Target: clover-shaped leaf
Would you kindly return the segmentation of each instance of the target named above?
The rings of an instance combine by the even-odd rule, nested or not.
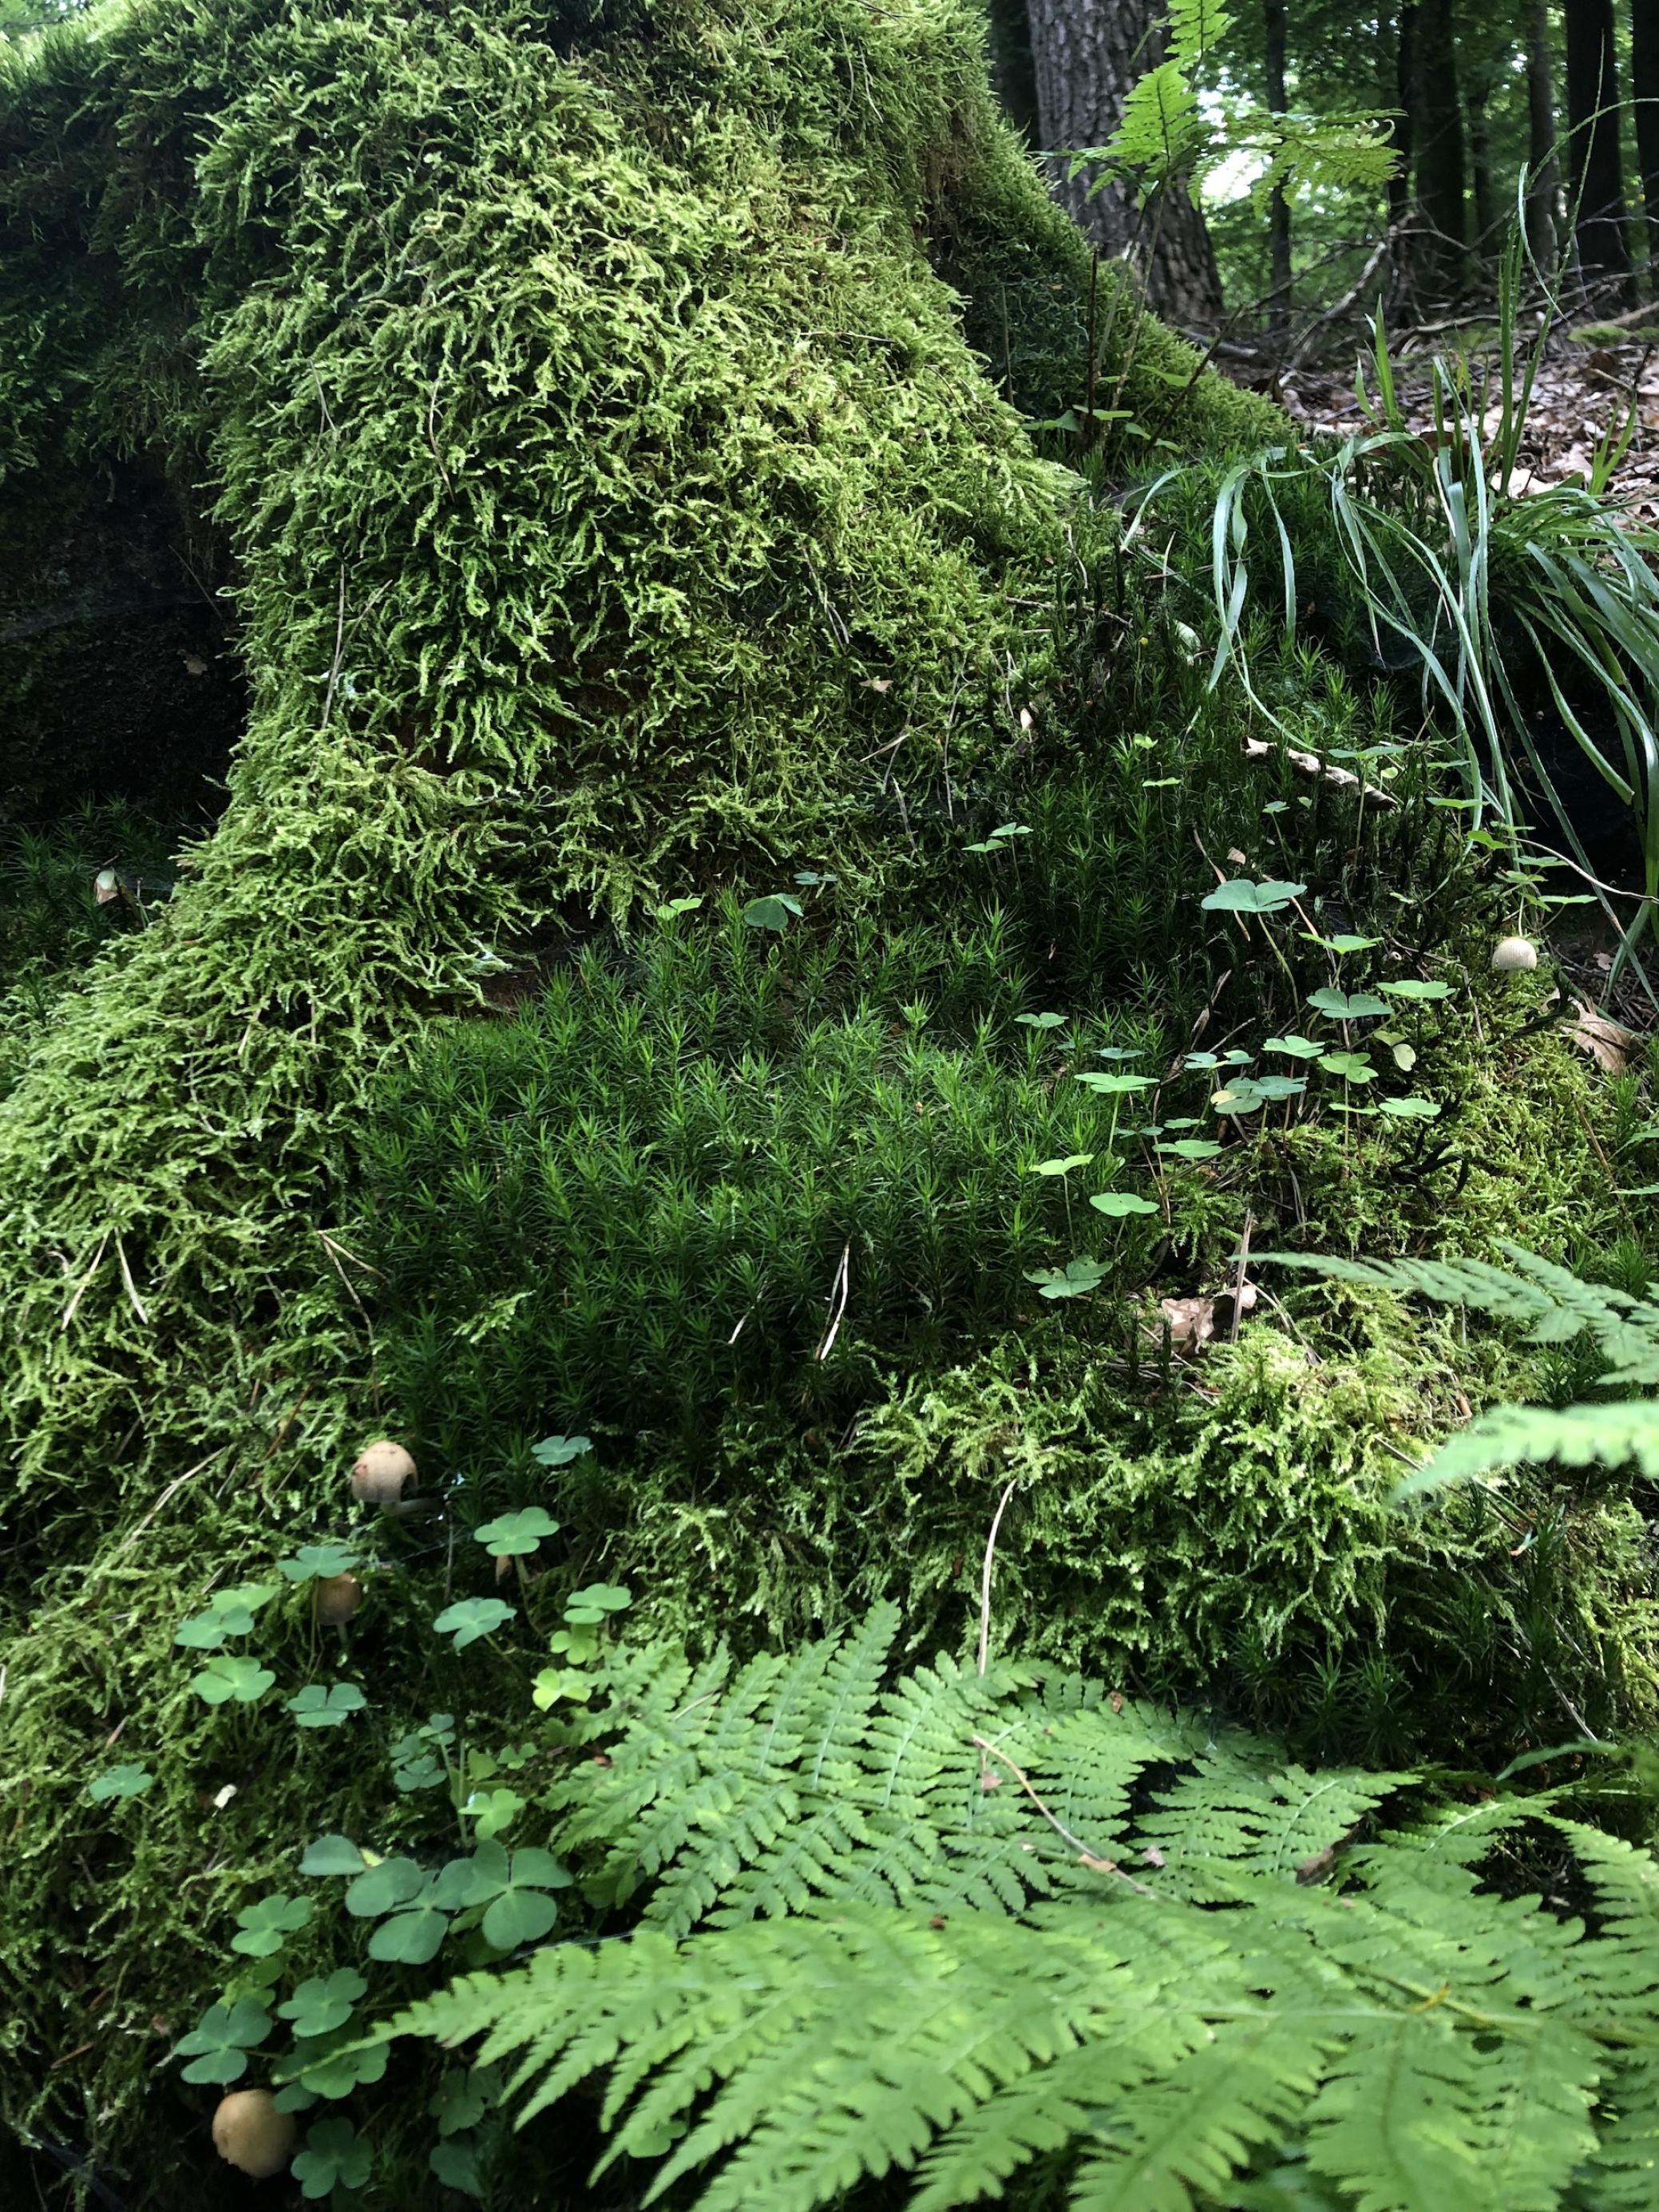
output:
[[[1215,1110],[1224,1115],[1240,1115],[1255,1112],[1265,1103],[1267,1095],[1262,1087],[1262,1080],[1241,1077],[1229,1079],[1224,1086],[1212,1094],[1211,1103]]]
[[[469,1795],[463,1810],[475,1822],[474,1834],[480,1840],[492,1839],[505,1832],[525,1808],[527,1801],[509,1787],[499,1786],[487,1792],[475,1791]]]
[[[1340,1051],[1323,1054],[1318,1064],[1322,1067],[1349,1082],[1367,1083],[1373,1080],[1377,1071],[1369,1060],[1358,1054]]]
[[[1063,1268],[1026,1271],[1024,1279],[1037,1286],[1042,1296],[1049,1300],[1067,1299],[1092,1292],[1106,1277],[1108,1270],[1098,1260],[1085,1256],[1068,1261]]]
[[[366,1858],[360,1846],[343,1835],[330,1834],[317,1839],[306,1848],[299,1869],[304,1875],[319,1876],[361,1874],[366,1866]]]
[[[1310,941],[1328,948],[1340,956],[1345,956],[1373,947],[1383,941],[1378,938],[1359,936],[1352,933],[1338,933],[1327,937],[1312,931],[1305,931],[1300,933]]]
[[[568,1887],[573,1878],[550,1852],[532,1846],[509,1853],[497,1841],[481,1840],[470,1858],[450,1861],[434,1886],[442,1903],[465,1908],[485,1905],[481,1929],[487,1942],[503,1952],[538,1940],[550,1931],[557,1920],[557,1906],[547,1892]]]
[[[1401,1097],[1382,1097],[1377,1102],[1381,1112],[1392,1117],[1427,1121],[1437,1118],[1440,1111],[1439,1106],[1434,1102],[1418,1095]]]
[[[360,1554],[343,1545],[331,1544],[301,1546],[295,1554],[277,1561],[278,1571],[290,1583],[300,1584],[316,1578],[329,1578],[348,1572],[358,1564]]]
[[[441,2136],[447,2137],[477,2124],[501,2098],[501,2075],[495,2066],[477,2066],[465,2072],[447,2069],[427,2106],[428,2113],[437,2120]]]
[[[1153,1078],[1133,1073],[1085,1071],[1073,1079],[1098,1095],[1111,1096],[1127,1095],[1155,1087]]]
[[[1134,1060],[1145,1056],[1139,1049],[1120,1046],[1107,1046],[1094,1048],[1094,1056],[1110,1060],[1121,1061]]]
[[[1107,1217],[1115,1218],[1136,1215],[1156,1213],[1158,1210],[1155,1202],[1138,1194],[1119,1192],[1107,1192],[1091,1195],[1089,1201],[1091,1207]]]
[[[1041,1031],[1047,1031],[1064,1027],[1066,1018],[1054,1012],[1042,1012],[1035,1013],[1023,1013],[1014,1017],[1017,1024]]]
[[[498,1516],[474,1530],[474,1538],[495,1557],[516,1557],[532,1554],[544,1539],[558,1533],[560,1524],[539,1506],[532,1506]]]
[[[424,1966],[434,1957],[449,1929],[449,1913],[437,1899],[437,1884],[434,1879],[404,1906],[381,1920],[372,1933],[368,1948],[370,1956],[383,1962]]]
[[[757,930],[778,933],[786,929],[791,918],[800,918],[804,910],[800,902],[790,894],[780,893],[753,898],[742,911],[741,919],[747,927]]]
[[[215,1593],[205,1609],[185,1620],[175,1633],[174,1643],[186,1647],[210,1650],[218,1650],[228,1638],[248,1633],[253,1628],[255,1613],[277,1593],[280,1584],[246,1584]]]
[[[1293,1034],[1285,1037],[1273,1036],[1265,1041],[1264,1051],[1275,1053],[1301,1060],[1316,1059],[1324,1049],[1322,1046],[1297,1034]]]
[[[372,2149],[359,2136],[350,2120],[337,2117],[313,2124],[307,2133],[307,2149],[295,2156],[290,2169],[307,2201],[327,2197],[337,2186],[349,2189],[360,2187],[369,2179],[373,2165]]]
[[[544,1668],[533,1680],[531,1698],[538,1710],[545,1711],[562,1698],[585,1703],[592,1696],[595,1686],[593,1677],[582,1672],[579,1665],[563,1668],[554,1667]]]
[[[1047,1177],[1063,1177],[1076,1169],[1089,1164],[1095,1156],[1091,1153],[1059,1157],[1033,1164],[1027,1172]]]
[[[1204,910],[1267,915],[1282,910],[1306,891],[1306,884],[1269,880],[1260,884],[1245,879],[1233,879],[1224,882],[1200,902]]]
[[[353,1712],[365,1709],[368,1700],[359,1686],[349,1682],[335,1684],[325,1690],[319,1683],[305,1686],[286,1705],[301,1728],[331,1727],[343,1723]]]
[[[627,1586],[597,1583],[573,1592],[564,1608],[563,1618],[573,1628],[582,1629],[598,1626],[606,1616],[625,1610],[632,1602],[632,1592]]]
[[[173,2055],[191,2060],[183,2069],[183,2079],[192,2083],[226,2085],[240,2078],[247,2066],[246,2051],[259,2045],[271,2031],[271,2019],[264,2007],[252,1997],[242,1997],[232,2004],[216,2003],[210,2008],[197,2026],[177,2043]]]
[[[143,1765],[127,1764],[114,1766],[95,1778],[88,1786],[87,1795],[94,1802],[137,1798],[149,1790],[155,1779],[153,1772]]]
[[[497,1598],[471,1598],[453,1603],[438,1615],[432,1625],[437,1632],[452,1634],[454,1649],[459,1651],[492,1632],[515,1616],[515,1608]]]
[[[1271,1074],[1267,1074],[1250,1079],[1253,1086],[1262,1099],[1268,1102],[1280,1101],[1305,1093],[1307,1086],[1307,1079]]]
[[[191,1685],[204,1702],[215,1707],[228,1702],[252,1703],[262,1696],[275,1682],[275,1674],[246,1656],[221,1654],[210,1660],[206,1667],[191,1677]]]
[[[392,1778],[394,1786],[400,1793],[409,1794],[441,1785],[446,1778],[446,1770],[437,1757],[429,1751],[423,1750],[394,1764]]]
[[[585,1436],[569,1436],[556,1435],[544,1438],[531,1448],[531,1456],[544,1468],[556,1468],[567,1465],[592,1449],[591,1440]]]
[[[1157,1148],[1158,1152],[1193,1162],[1207,1160],[1218,1156],[1224,1150],[1221,1145],[1211,1139],[1187,1138],[1160,1142]]]
[[[1309,994],[1307,1004],[1334,1019],[1352,1020],[1387,1014],[1389,1009],[1385,1001],[1368,993],[1346,994],[1329,987],[1325,987]]]
[[[356,1875],[346,1890],[343,1901],[347,1911],[356,1917],[374,1918],[409,1903],[426,1884],[428,1875],[416,1862],[404,1856],[380,1860]]]
[[[327,1976],[302,1980],[289,2000],[277,2008],[278,2016],[292,2022],[296,2038],[308,2040],[319,2038],[344,2026],[359,1999],[367,1993],[367,1980],[351,1967],[336,1969]]]
[[[238,1933],[231,1938],[231,1948],[250,1957],[260,1960],[272,1955],[282,1948],[287,1936],[308,1924],[314,1907],[308,1899],[296,1899],[278,1892],[240,1911],[237,1916]]]
[[[1184,1054],[1180,1064],[1180,1072],[1212,1072],[1221,1065],[1217,1054],[1203,1051],[1194,1051]]]
[[[444,2186],[482,2200],[486,2193],[474,2145],[462,2139],[438,2143],[428,2153],[428,2169]]]
[[[279,2060],[273,2069],[274,2078],[285,2087],[278,2102],[283,2109],[298,2110],[319,2098],[335,2100],[349,2096],[356,2087],[377,2083],[386,2073],[390,2053],[386,2044],[361,2045],[361,2031],[341,2024],[318,2036],[298,2035],[293,2050]]]
[[[1377,989],[1400,999],[1417,1002],[1424,1002],[1442,1000],[1450,995],[1451,987],[1443,981],[1419,981],[1413,979],[1404,979],[1397,981],[1381,982]]]

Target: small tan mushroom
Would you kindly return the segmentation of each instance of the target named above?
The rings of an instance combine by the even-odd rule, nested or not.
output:
[[[277,2111],[272,2094],[265,2088],[236,2090],[222,2097],[212,2120],[212,2139],[221,2158],[253,2179],[266,2179],[285,2169],[292,2154],[296,2131],[293,2115]]]
[[[360,1579],[348,1571],[335,1576],[319,1578],[315,1585],[315,1615],[321,1626],[343,1627],[352,1620],[362,1603],[363,1589]]]
[[[382,1439],[368,1444],[352,1468],[350,1480],[354,1494],[360,1501],[386,1505],[397,1504],[406,1487],[413,1486],[416,1474],[416,1464],[406,1449],[394,1442]]]
[[[1514,973],[1534,970],[1538,963],[1537,948],[1531,941],[1522,937],[1510,936],[1502,939],[1495,945],[1491,962],[1492,968],[1498,973]]]

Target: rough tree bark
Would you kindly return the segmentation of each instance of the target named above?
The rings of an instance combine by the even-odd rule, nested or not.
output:
[[[1420,258],[1431,292],[1443,299],[1458,295],[1467,277],[1466,155],[1462,112],[1459,96],[1452,0],[1419,0],[1416,18],[1413,66],[1418,203],[1427,233]]]
[[[1395,63],[1396,112],[1393,125],[1393,143],[1397,159],[1396,169],[1387,185],[1389,228],[1391,234],[1391,260],[1395,302],[1401,308],[1407,307],[1415,291],[1415,257],[1409,224],[1413,200],[1412,184],[1416,147],[1414,57],[1417,9],[1416,0],[1401,0],[1397,18]]]
[[[1025,0],[989,0],[988,11],[992,79],[1000,105],[1031,144],[1038,140],[1038,112],[1030,33]]]
[[[1042,143],[1055,150],[1103,145],[1115,129],[1127,94],[1136,80],[1164,57],[1156,0],[1027,0]],[[1064,161],[1051,164],[1054,192],[1104,254],[1133,253],[1145,272],[1149,303],[1165,319],[1182,325],[1212,325],[1221,318],[1221,296],[1214,255],[1201,213],[1180,183],[1167,187],[1143,215],[1127,188],[1113,182],[1090,198],[1087,171],[1068,184]]]
[[[1554,266],[1559,244],[1557,214],[1559,186],[1551,42],[1547,0],[1528,0],[1525,27],[1528,112],[1528,185],[1526,201],[1527,234],[1532,252],[1540,267],[1547,270]],[[1639,13],[1644,0],[1633,0]]]
[[[1632,94],[1636,103],[1635,128],[1650,258],[1659,262],[1659,0],[1631,0],[1631,70]]]
[[[1467,111],[1468,149],[1474,209],[1475,253],[1481,263],[1490,263],[1498,249],[1499,225],[1493,179],[1489,105],[1493,88],[1494,70],[1485,60],[1465,70],[1465,104]]]
[[[1585,289],[1623,295],[1628,293],[1631,265],[1625,229],[1626,210],[1620,147],[1613,0],[1565,0],[1566,81],[1570,140],[1566,161],[1569,197],[1577,210],[1573,232]],[[1638,13],[1654,0],[1637,0]]]
[[[1282,186],[1275,185],[1269,204],[1270,270],[1272,289],[1267,319],[1269,330],[1281,337],[1289,328],[1291,304],[1291,252],[1289,204]],[[1267,106],[1274,114],[1282,114],[1286,107],[1286,0],[1263,0],[1265,40],[1265,88]]]

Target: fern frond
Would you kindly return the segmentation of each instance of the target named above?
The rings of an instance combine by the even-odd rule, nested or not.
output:
[[[1463,1305],[1528,1326],[1530,1340],[1541,1344],[1567,1344],[1588,1331],[1611,1361],[1656,1364],[1652,1379],[1659,1382],[1659,1307],[1652,1300],[1638,1301],[1613,1288],[1585,1283],[1565,1269],[1516,1245],[1506,1244],[1511,1269],[1474,1259],[1373,1261],[1309,1255],[1271,1254],[1262,1259],[1338,1279],[1425,1296],[1438,1303]]]
[[[1596,1464],[1616,1468],[1633,1462],[1648,1480],[1659,1479],[1659,1401],[1632,1401],[1610,1403],[1589,1402],[1560,1409],[1524,1405],[1499,1405],[1449,1437],[1424,1466],[1402,1480],[1392,1493],[1393,1502],[1404,1503],[1456,1484],[1522,1464],[1556,1462],[1576,1468]]]
[[[563,1848],[598,1849],[608,1870],[644,1863],[618,1822],[639,1817],[658,1870],[633,1935],[544,1949],[520,1971],[472,1976],[390,2024],[452,2045],[483,2037],[482,2060],[507,2063],[525,2117],[598,2075],[616,2154],[662,2159],[647,2202],[697,2174],[700,2212],[812,2212],[871,2179],[912,2176],[911,2212],[942,2212],[995,2195],[1033,2158],[1069,2164],[1073,2212],[1176,2212],[1267,2200],[1259,2169],[1276,2146],[1320,2197],[1374,2212],[1635,2212],[1659,2157],[1659,1871],[1647,1854],[1562,1816],[1551,1793],[1442,1808],[1339,1852],[1407,1777],[1304,1771],[1243,1736],[1223,1738],[1057,1674],[974,1675],[945,1660],[879,1686],[894,1623],[886,1613],[781,1665],[715,1672],[692,1711],[688,1671],[665,1650],[607,1662],[614,1702],[581,1726],[607,1735],[611,1766],[585,1766],[562,1786]],[[1535,1859],[1546,1831],[1550,1886],[1595,1901],[1586,1917],[1491,1879]],[[664,1756],[674,1779],[647,1787],[641,1769]]]

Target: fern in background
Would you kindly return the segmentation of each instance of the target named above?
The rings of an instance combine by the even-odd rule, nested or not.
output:
[[[1527,1325],[1530,1342],[1565,1346],[1586,1336],[1607,1365],[1601,1382],[1632,1390],[1659,1385],[1659,1294],[1634,1295],[1610,1285],[1587,1283],[1569,1271],[1513,1243],[1504,1244],[1511,1268],[1470,1259],[1370,1261],[1304,1255],[1262,1255],[1275,1264],[1465,1306]],[[1398,1486],[1399,1502],[1499,1469],[1553,1459],[1572,1467],[1636,1465],[1648,1480],[1659,1479],[1659,1403],[1649,1397],[1565,1407],[1498,1405],[1447,1441],[1428,1463]]]
[[[702,2212],[808,2212],[871,2177],[908,2177],[911,2212],[979,2202],[1034,2172],[1061,2174],[1077,2212],[1193,2212],[1193,2207],[1295,2202],[1389,2212],[1544,2212],[1571,2202],[1612,2212],[1650,2205],[1659,2166],[1659,1873],[1648,1856],[1568,1817],[1550,1796],[1481,1796],[1437,1809],[1391,1775],[1303,1771],[1250,1738],[1222,1738],[1073,1678],[939,1663],[881,1687],[896,1615],[880,1611],[854,1634],[732,1672],[724,1658],[696,1668],[670,1644],[623,1654],[608,1669],[609,1707],[572,1725],[574,1744],[605,1746],[556,1791],[565,1850],[590,1860],[595,1899],[638,1898],[641,1923],[630,1934],[543,1949],[519,1972],[475,1975],[401,2014],[385,2032],[484,2042],[484,2059],[511,2059],[523,2119],[599,2074],[612,2152],[661,2161],[646,2203],[695,2173]]]

